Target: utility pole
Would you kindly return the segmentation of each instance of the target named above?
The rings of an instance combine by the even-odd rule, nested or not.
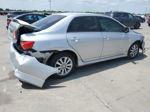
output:
[[[51,0],[48,0],[49,4],[50,12],[51,10]]]

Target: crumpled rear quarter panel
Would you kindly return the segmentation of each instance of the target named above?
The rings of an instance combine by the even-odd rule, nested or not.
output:
[[[13,65],[13,67],[15,71],[15,76],[21,80],[29,83],[39,87],[42,87],[44,83],[47,78],[55,73],[59,72],[58,71],[57,69],[41,63],[37,61],[38,60],[34,57],[26,55],[20,54],[13,48],[13,45],[11,45],[10,48],[10,56],[11,62]]]

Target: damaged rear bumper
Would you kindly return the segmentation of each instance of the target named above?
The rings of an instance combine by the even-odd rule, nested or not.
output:
[[[16,49],[14,47],[12,43],[10,46],[10,59],[14,69],[14,75],[18,78],[23,81],[39,87],[42,87],[46,79],[50,76],[58,72],[58,70],[57,69],[41,63],[34,57],[18,53]]]

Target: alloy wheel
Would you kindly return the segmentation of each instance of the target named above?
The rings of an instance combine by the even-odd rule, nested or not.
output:
[[[132,58],[136,57],[139,51],[139,48],[137,44],[133,44],[135,45],[131,46],[130,51],[130,57]]]
[[[59,71],[58,75],[63,76],[65,76],[70,73],[73,67],[73,61],[68,57],[62,57],[58,59],[55,64],[55,67],[58,68]]]

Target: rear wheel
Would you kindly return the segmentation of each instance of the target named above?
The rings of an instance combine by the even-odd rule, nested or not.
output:
[[[60,72],[54,75],[56,76],[60,78],[61,78],[65,77],[69,75],[74,71],[75,67],[75,58],[69,53],[64,53],[66,52],[62,53],[64,52],[56,54],[49,59],[51,60],[48,60],[48,65],[49,65],[53,67],[58,68],[59,71]]]
[[[139,53],[139,45],[137,41],[136,43],[132,44],[128,51],[128,58],[130,58],[131,59],[136,57]]]
[[[150,26],[150,23],[147,25]]]

